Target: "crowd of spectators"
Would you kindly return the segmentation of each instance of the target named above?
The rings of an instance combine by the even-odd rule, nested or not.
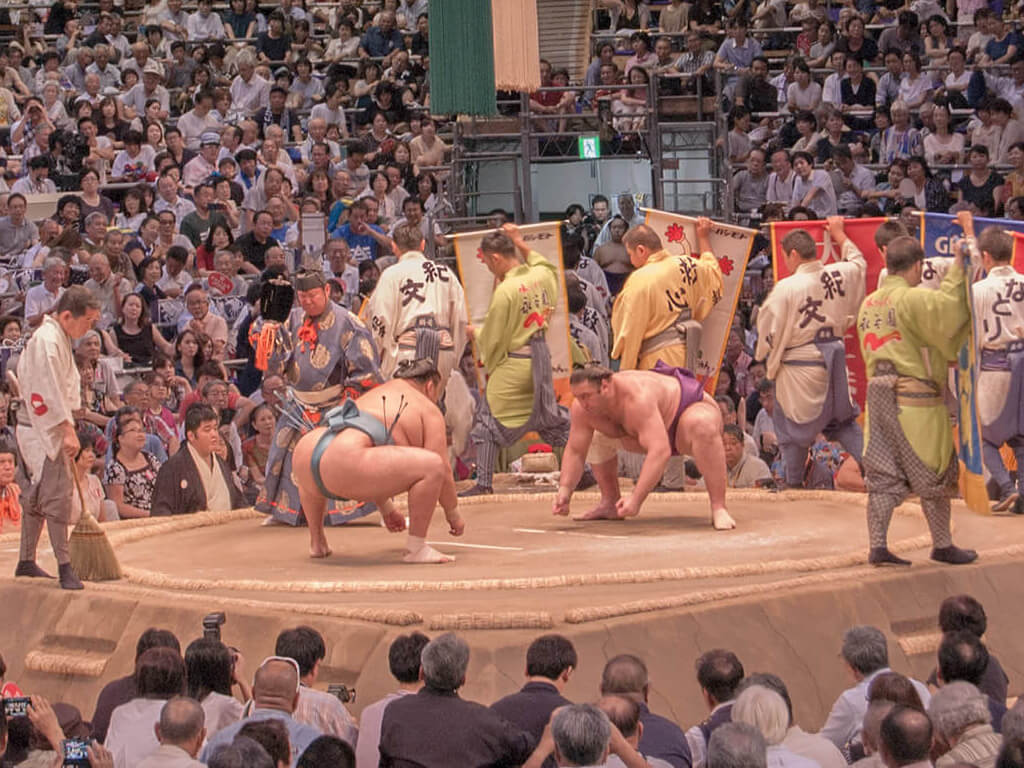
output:
[[[599,0],[596,18],[597,44],[585,85],[608,85],[613,114],[630,104],[628,86],[655,78],[659,96],[716,92],[712,76],[717,73],[725,125],[719,147],[732,171],[731,206],[740,222],[758,221],[781,214],[793,218],[821,218],[838,213],[849,216],[893,215],[904,209],[946,213],[965,208],[981,216],[1023,216],[1021,177],[1024,160],[1024,43],[1017,25],[1018,3],[985,3],[972,0],[832,3],[741,0],[653,3],[629,0]]]
[[[394,253],[390,233],[404,222],[420,227],[427,247],[445,255],[447,226],[437,221],[452,214],[445,190],[449,150],[430,111],[428,0],[349,1],[308,10],[299,1],[262,6],[250,0],[234,0],[225,6],[175,0],[99,0],[94,4],[58,0],[19,9],[0,9],[0,28],[9,23],[14,36],[0,42],[0,309],[4,331],[0,362],[4,428],[14,431],[18,390],[14,375],[21,346],[70,284],[83,284],[103,304],[99,323],[75,348],[83,385],[83,408],[78,418],[82,491],[99,520],[166,514],[157,504],[160,467],[196,436],[187,423],[188,406],[200,401],[215,426],[207,452],[218,453],[231,488],[253,502],[262,487],[282,380],[256,371],[249,339],[262,282],[309,267],[325,270],[337,302],[357,313]]]
[[[669,768],[900,768],[907,766],[1020,768],[1024,746],[1024,706],[1006,707],[1008,676],[982,640],[988,622],[982,605],[966,594],[942,602],[937,620],[942,634],[932,675],[925,684],[890,668],[886,634],[872,626],[851,626],[842,637],[838,659],[854,685],[838,693],[820,732],[805,732],[793,712],[808,705],[794,699],[782,678],[773,672],[750,672],[733,651],[720,648],[704,652],[694,663],[706,719],[689,724],[651,710],[656,685],[641,657],[626,653],[609,658],[600,673],[581,662],[571,641],[555,633],[536,638],[526,652],[523,687],[486,706],[462,698],[471,652],[466,640],[450,632],[430,639],[419,631],[396,637],[388,650],[388,670],[394,679],[392,692],[362,708],[358,721],[347,708],[355,692],[325,678],[326,640],[319,631],[304,625],[279,633],[272,653],[251,674],[238,650],[207,636],[189,642],[182,656],[180,639],[167,630],[149,629],[137,640],[134,674],[106,682],[86,723],[77,707],[32,695],[24,715],[0,716],[0,765],[52,768],[62,765],[66,740],[87,740],[93,768],[193,768],[197,766],[263,768],[361,768],[401,766],[589,766]],[[584,702],[575,703],[565,696],[568,683],[582,674],[591,678]],[[771,658],[746,658],[746,664],[771,670]],[[8,680],[4,696],[32,694]],[[0,659],[0,684],[6,670]]]

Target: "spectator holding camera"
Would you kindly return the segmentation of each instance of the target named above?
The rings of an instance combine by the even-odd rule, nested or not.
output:
[[[244,661],[239,653],[230,649],[218,639],[203,637],[192,642],[186,649],[185,657],[188,685],[188,696],[200,704],[205,716],[205,728],[207,736],[212,736],[225,727],[243,718],[244,710],[242,703],[232,695],[233,686],[238,685],[242,700],[248,700],[251,696],[251,690],[244,680],[242,669]]]
[[[323,734],[336,736],[355,746],[358,729],[355,720],[336,696],[314,689],[326,651],[323,636],[316,630],[308,626],[300,626],[281,632],[277,639],[275,650],[276,655],[294,660],[298,665],[300,674],[300,687],[298,700],[293,716],[296,721],[309,725]]]

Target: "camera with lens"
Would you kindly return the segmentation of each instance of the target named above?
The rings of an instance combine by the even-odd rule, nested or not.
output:
[[[355,688],[350,688],[343,684],[329,684],[327,689],[328,694],[335,696],[344,704],[354,702],[356,697],[356,692]]]
[[[49,140],[49,146],[54,165],[50,174],[61,191],[75,191],[79,189],[80,176],[84,169],[86,160],[90,151],[88,140],[83,134],[66,130],[59,130],[52,133]]]
[[[226,621],[226,615],[222,612],[214,612],[205,616],[202,621],[203,631],[205,639],[210,639],[221,640],[221,627]]]

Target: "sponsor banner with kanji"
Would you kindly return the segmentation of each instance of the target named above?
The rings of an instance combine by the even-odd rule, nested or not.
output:
[[[569,318],[561,250],[560,221],[520,226],[519,232],[531,249],[542,255],[558,269],[559,293],[554,313],[548,320],[547,340],[552,360],[554,386],[560,402],[567,403],[570,396],[569,382],[572,366],[570,347]],[[495,230],[484,230],[454,235],[454,241],[457,264],[464,289],[469,323],[479,329],[483,324],[497,280],[484,263],[480,246],[482,239]],[[482,369],[478,368],[480,388],[484,386]]]
[[[713,221],[710,237],[712,253],[718,258],[723,278],[723,293],[706,319],[702,323],[699,359],[695,375],[703,381],[706,391],[713,392],[725,350],[743,283],[743,278],[757,231]],[[646,215],[645,223],[660,236],[664,249],[675,254],[683,254],[699,258],[695,228],[696,218],[653,209],[640,209]]]
[[[841,254],[828,235],[825,220],[778,222],[771,223],[771,237],[772,257],[775,280],[779,281],[789,275],[781,242],[791,232],[797,229],[804,229],[813,237],[818,246],[819,257],[827,264],[840,259]],[[878,226],[888,219],[882,218],[844,219],[844,229],[847,236],[859,248],[867,263],[866,294],[872,293],[877,287],[880,272],[884,267],[884,262],[874,242],[874,235]],[[866,389],[866,372],[857,335],[857,330],[854,324],[844,336],[850,391],[855,401],[863,409],[865,405]]]

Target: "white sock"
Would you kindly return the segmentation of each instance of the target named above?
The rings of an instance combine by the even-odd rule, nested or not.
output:
[[[413,553],[417,552],[426,545],[425,537],[417,537],[410,534],[409,533],[407,541],[407,551]]]

